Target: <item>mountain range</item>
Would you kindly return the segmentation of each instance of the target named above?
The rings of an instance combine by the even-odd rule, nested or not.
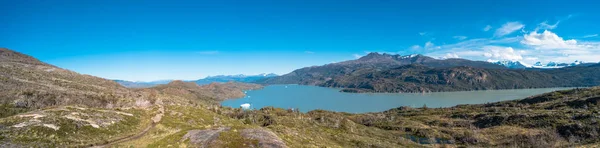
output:
[[[523,99],[484,104],[462,105],[446,108],[422,108],[400,107],[381,112],[356,114],[319,110],[302,113],[297,110],[268,107],[256,110],[248,110],[220,106],[219,102],[225,99],[244,96],[243,89],[261,89],[261,85],[232,82],[224,83],[213,83],[201,86],[194,82],[174,81],[151,88],[135,89],[126,88],[111,80],[81,74],[44,63],[32,57],[0,47],[0,137],[0,147],[272,147],[276,148],[299,147],[434,147],[439,146],[462,147],[593,147],[600,144],[600,125],[598,113],[600,106],[600,87],[595,87],[552,92]],[[598,82],[600,78],[588,76],[598,74],[600,65],[578,66],[556,69],[512,70],[479,62],[472,62],[459,59],[450,60],[468,64],[468,66],[449,66],[457,63],[445,63],[440,66],[439,61],[423,62],[431,59],[417,55],[405,57],[417,61],[398,66],[387,66],[383,64],[372,64],[381,61],[391,62],[386,55],[383,59],[368,59],[366,63],[358,61],[340,67],[358,77],[372,77],[378,81],[397,80],[430,89],[443,87],[427,87],[421,83],[443,83],[460,87],[472,83],[477,87],[486,88],[489,81],[498,80],[487,78],[503,76],[523,77],[517,80],[499,79],[509,81],[499,86],[531,79],[554,79],[551,83],[563,83],[560,79],[568,76],[581,85],[591,85]],[[459,81],[442,81],[436,78],[451,77]],[[351,73],[358,66],[357,73]]]
[[[220,83],[230,82],[234,82],[251,83],[264,78],[268,78],[278,76],[278,75],[271,73],[262,73],[264,74],[252,75],[245,75],[241,74],[235,75],[225,75],[209,76],[203,79],[187,81],[188,82],[194,82],[198,84],[199,85],[205,85],[210,84],[215,82]],[[128,88],[147,88],[157,86],[163,84],[167,84],[173,81],[174,80],[163,80],[146,82],[140,81],[115,80],[112,80]]]
[[[533,65],[528,65],[523,63],[519,61],[489,61],[489,62],[507,67],[507,68],[516,69],[535,68],[549,69],[550,68],[561,68],[573,66],[590,65],[595,64],[597,63],[585,63],[582,61],[577,60],[571,63],[565,63],[549,62],[546,64],[542,64],[541,62],[537,62]]]
[[[390,92],[394,93],[405,92],[426,92],[505,89],[556,87],[596,86],[600,84],[600,68],[599,64],[576,66],[557,69],[511,69],[494,63],[461,59],[436,59],[421,55],[413,55],[405,56],[375,53],[371,53],[359,59],[325,65],[302,68],[278,77],[268,78],[258,81],[263,84],[299,84],[341,88],[345,92]]]
[[[264,78],[268,78],[278,76],[277,74],[269,73],[262,73],[264,74],[252,75],[245,75],[241,74],[237,75],[225,75],[209,76],[203,79],[196,80],[195,83],[202,85],[209,84],[215,82],[229,82],[233,81],[237,82],[250,83]]]

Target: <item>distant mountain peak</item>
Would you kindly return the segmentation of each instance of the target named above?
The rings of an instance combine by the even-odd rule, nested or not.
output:
[[[524,64],[519,61],[514,61],[506,60],[504,61],[495,61],[497,62],[489,61],[489,62],[500,65],[504,66],[508,68],[515,69],[522,69],[527,68],[530,66],[525,66],[525,64]]]
[[[254,75],[246,75],[242,74],[234,75],[225,75],[209,76],[203,79],[196,80],[195,82],[200,85],[211,84],[209,83],[216,82],[232,82],[230,81],[241,82],[250,83],[260,79],[279,76],[277,74],[271,73],[260,73],[262,74]]]
[[[494,61],[488,60],[488,62],[504,66],[510,68],[518,68],[516,69],[523,68],[560,68],[572,66],[576,66],[581,64],[585,64],[584,62],[577,60],[576,60],[572,63],[563,63],[555,62],[551,61],[545,64],[539,61],[532,65],[528,65],[523,63],[519,61]]]
[[[381,53],[376,52],[372,52],[356,60],[361,61],[369,61],[376,60],[389,59],[396,60],[415,59],[425,58],[428,59],[434,59],[430,57],[429,57],[419,54],[401,55],[397,54]]]
[[[359,60],[366,60],[377,59],[389,57],[392,57],[392,55],[384,53],[385,54],[381,54],[377,52],[372,52],[358,59]]]

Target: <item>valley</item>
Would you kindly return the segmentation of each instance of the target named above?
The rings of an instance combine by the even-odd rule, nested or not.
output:
[[[201,86],[193,82],[176,81],[148,88],[126,88],[110,80],[76,73],[41,62],[35,58],[3,48],[0,54],[2,85],[2,116],[0,120],[0,147],[460,147],[564,147],[594,145],[599,144],[597,137],[600,130],[598,125],[600,88],[594,87],[555,91],[521,99],[477,104],[440,107],[422,105],[406,106],[401,105],[389,110],[365,113],[352,113],[321,110],[305,110],[265,107],[247,110],[236,107],[224,107],[219,104],[224,100],[244,97],[247,91],[260,91],[265,86],[237,82],[215,83]],[[559,75],[564,72],[552,71]]]

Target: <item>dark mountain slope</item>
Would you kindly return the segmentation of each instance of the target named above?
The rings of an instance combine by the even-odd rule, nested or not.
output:
[[[348,88],[343,91],[350,92],[427,92],[450,91],[477,90],[504,89],[530,88],[545,87],[568,86],[573,86],[549,74],[540,72],[521,70],[495,69],[488,69],[467,67],[439,68],[434,68],[421,65],[408,65],[397,68],[376,72],[362,74],[360,75],[348,76],[330,80],[318,86]]]
[[[552,69],[539,71],[527,70],[503,69],[488,69],[467,67],[439,68],[428,67],[421,65],[410,65],[392,69],[376,72],[365,73],[360,75],[347,76],[330,80],[318,86],[348,88],[343,90],[347,92],[428,92],[451,91],[485,90],[498,89],[511,89],[532,88],[555,87],[566,87],[595,86],[600,85],[600,66],[595,65],[589,66],[581,66],[558,69]]]
[[[257,81],[257,83],[268,84],[294,84],[319,85],[332,79],[337,79],[341,77],[356,75],[390,69],[393,68],[405,65],[415,64],[419,64],[432,67],[443,68],[461,66],[466,66],[493,69],[506,69],[505,67],[487,62],[477,61],[473,61],[462,59],[452,59],[440,60],[421,55],[411,55],[405,56],[375,53],[371,53],[358,59],[336,63],[329,64],[321,66],[315,66],[302,68],[294,71],[288,74],[277,77],[269,78]]]
[[[600,66],[595,65],[577,66],[555,69],[509,69],[503,66],[481,61],[472,61],[461,59],[453,59],[439,60],[420,55],[401,56],[395,55],[373,53],[355,60],[299,69],[283,76],[266,79],[259,82],[266,84],[297,84],[344,88],[344,92],[426,92],[504,89],[559,87],[593,86],[600,85]]]

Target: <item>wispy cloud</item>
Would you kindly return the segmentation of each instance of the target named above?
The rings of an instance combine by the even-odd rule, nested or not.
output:
[[[457,55],[459,54],[453,53],[447,53],[446,55],[441,58],[444,59],[457,58],[461,58]]]
[[[559,21],[558,21],[552,25],[547,23],[549,22],[547,21],[545,21],[539,24],[538,25],[535,30],[535,31],[542,30],[548,30],[555,29],[558,25],[561,22]]]
[[[465,36],[455,36],[452,38],[460,40],[464,40],[468,38]]]
[[[356,59],[363,57],[362,56],[358,54],[353,54],[353,57]]]
[[[419,32],[419,35],[424,36],[428,34],[427,32]]]
[[[512,33],[519,30],[523,29],[525,26],[524,24],[514,21],[516,22],[508,22],[506,23],[496,30],[494,36],[496,37],[500,37],[511,34]]]
[[[418,45],[414,45],[409,48],[409,50],[410,50],[414,52],[424,52],[421,50],[430,51],[436,49],[440,49],[440,46],[436,46],[433,42],[429,41],[427,42],[422,46]]]
[[[310,51],[305,51],[306,54],[314,54],[316,52]]]
[[[429,41],[425,43],[424,47],[427,49],[431,48],[435,46],[431,41]]]
[[[197,54],[208,55],[212,55],[217,54],[220,52],[218,51],[214,50],[216,51],[200,51],[196,52]]]
[[[484,27],[483,30],[485,32],[486,32],[492,29],[492,26],[490,25],[488,25]]]
[[[583,36],[583,38],[587,38],[598,37],[598,34],[589,34],[591,35],[587,35]]]

